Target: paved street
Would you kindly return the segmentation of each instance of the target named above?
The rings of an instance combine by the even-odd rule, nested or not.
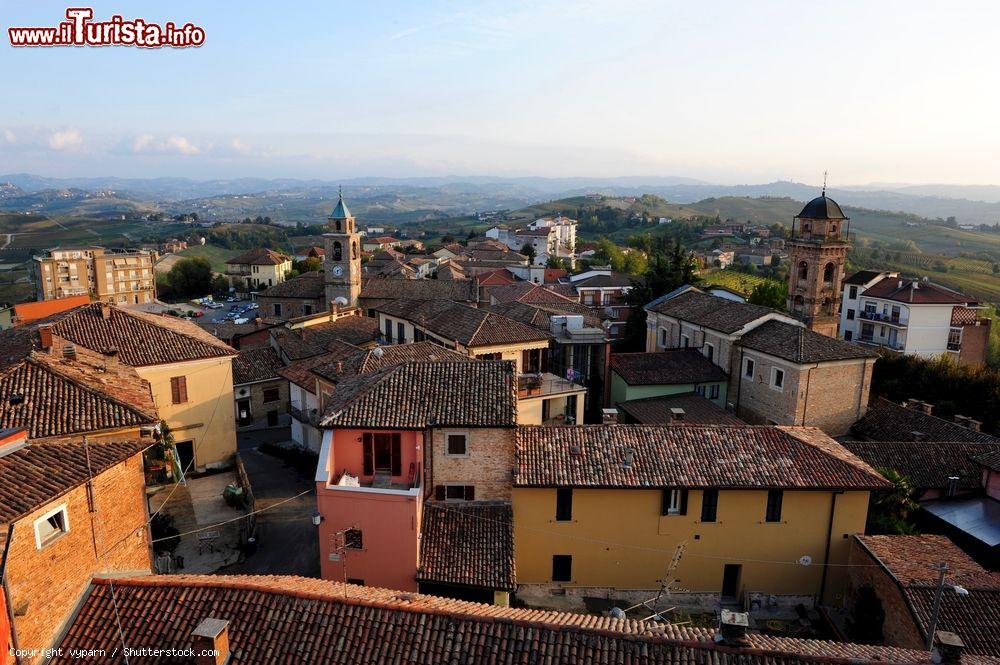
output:
[[[312,515],[315,510],[314,471],[300,470],[278,458],[259,451],[256,446],[266,442],[288,439],[288,429],[279,429],[239,434],[239,449],[253,488],[257,511],[266,508],[308,489],[310,493],[259,514],[257,524],[258,550],[242,563],[225,568],[224,573],[287,574],[319,577],[319,558],[316,530],[312,523]]]

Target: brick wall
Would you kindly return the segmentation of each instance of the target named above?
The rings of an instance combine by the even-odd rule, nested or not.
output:
[[[94,575],[108,570],[147,573],[151,571],[149,532],[145,527],[147,518],[142,456],[139,454],[95,477],[93,497],[98,513],[91,512],[86,486],[79,486],[15,522],[8,558],[9,603],[14,610],[14,622],[20,649],[46,648],[52,644]],[[34,521],[62,504],[66,504],[69,531],[41,549],[37,548],[34,531]],[[106,560],[97,556],[114,543],[118,543],[107,555]]]
[[[963,325],[961,346],[959,357],[960,363],[980,366],[985,364],[987,355],[992,319],[984,319],[982,325]]]
[[[290,402],[289,389],[289,383],[284,377],[275,380],[234,387],[237,402],[245,397],[240,390],[248,389],[251,406],[251,416],[256,421],[265,418],[270,410],[277,411],[279,415],[286,413]],[[278,401],[264,402],[265,390],[278,388]]]
[[[514,466],[514,429],[441,428],[432,430],[431,460],[426,464],[430,477],[428,483],[432,497],[434,485],[454,484],[475,485],[475,500],[510,499],[512,479],[511,473]],[[451,456],[446,454],[446,435],[450,433],[464,433],[468,435],[467,456]]]
[[[885,620],[883,628],[884,644],[894,646],[922,650],[924,646],[924,638],[915,621],[901,589],[894,579],[860,543],[856,538],[852,538],[849,559],[848,598],[848,607],[852,609],[857,598],[858,589],[867,585],[872,586],[881,602],[885,613]]]
[[[324,297],[314,298],[315,299],[259,296],[257,298],[262,316],[270,318],[291,319],[321,313],[327,310]],[[273,304],[279,304],[281,309],[280,314],[275,314]],[[311,307],[311,311],[306,310]]]

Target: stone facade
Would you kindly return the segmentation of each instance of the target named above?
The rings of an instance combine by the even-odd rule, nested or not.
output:
[[[8,554],[7,581],[19,649],[43,649],[52,645],[95,574],[109,571],[148,575],[151,571],[151,546],[146,521],[148,517],[141,453],[97,475],[94,482],[93,501],[89,500],[86,486],[79,486],[15,522]],[[64,504],[66,509],[69,531],[40,549],[35,540],[34,522]],[[25,662],[40,662],[40,657]]]
[[[925,639],[917,625],[909,605],[901,589],[892,577],[880,564],[856,539],[852,539],[849,557],[850,564],[847,591],[847,605],[852,608],[856,601],[859,588],[871,586],[881,602],[885,613],[885,621],[883,626],[884,644],[921,650],[925,648]]]
[[[339,297],[344,300],[337,304],[342,308],[352,308],[357,306],[361,288],[361,269],[360,236],[357,231],[355,218],[350,214],[341,196],[337,206],[328,220],[328,233],[324,233],[325,252],[323,260],[326,284],[325,301],[336,304]]]
[[[272,380],[238,386],[234,387],[234,391],[236,403],[236,416],[238,426],[244,426],[258,420],[269,417],[269,412],[276,411],[275,418],[287,412],[290,398],[288,380],[280,377]],[[241,412],[245,406],[249,406],[249,413],[245,415]],[[274,397],[276,393],[278,399],[267,399]]]
[[[847,221],[836,204],[826,199],[825,195],[807,205],[796,219],[798,228],[793,227],[793,239],[787,244],[790,264],[787,311],[804,322],[812,330],[831,337],[837,337],[840,304],[842,296],[841,287],[847,253],[851,246],[846,240],[844,225]],[[813,206],[822,200],[822,205]]]
[[[257,298],[262,316],[269,318],[288,320],[317,314],[326,310],[326,305],[322,296],[315,298],[277,297],[261,295]]]
[[[438,428],[432,431],[432,444],[426,453],[429,457],[425,462],[427,482],[431,492],[439,485],[471,485],[475,487],[475,500],[509,500],[511,496],[512,472],[514,468],[514,430],[501,428],[456,428]],[[465,455],[447,455],[447,438],[448,434],[466,434],[467,447]]]

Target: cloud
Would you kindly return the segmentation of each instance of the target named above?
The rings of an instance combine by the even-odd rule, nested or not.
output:
[[[132,142],[132,152],[137,153],[151,153],[176,154],[188,156],[196,155],[201,152],[200,148],[194,144],[185,137],[174,135],[162,140],[157,140],[155,136],[145,132],[135,137]]]
[[[135,138],[132,144],[133,151],[139,153],[147,149],[152,145],[154,138],[152,134],[142,134]]]
[[[230,143],[230,148],[234,151],[241,154],[245,155],[249,155],[252,151],[250,147],[238,138],[233,138]]]
[[[17,142],[17,137],[15,133],[9,129],[4,129],[3,134],[5,141],[10,144],[13,144]]]
[[[55,132],[48,138],[48,146],[53,150],[70,150],[75,149],[81,146],[83,142],[83,138],[79,131],[75,129],[69,129]]]
[[[191,143],[187,138],[180,136],[170,136],[166,142],[166,147],[168,152],[175,152],[184,155],[195,155],[199,153],[200,149]]]

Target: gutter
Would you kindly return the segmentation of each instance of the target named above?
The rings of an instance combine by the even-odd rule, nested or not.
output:
[[[839,490],[832,493],[824,556],[819,599],[820,604],[822,604],[826,589],[829,559],[832,540],[832,532],[838,495],[843,494],[843,490]]]

